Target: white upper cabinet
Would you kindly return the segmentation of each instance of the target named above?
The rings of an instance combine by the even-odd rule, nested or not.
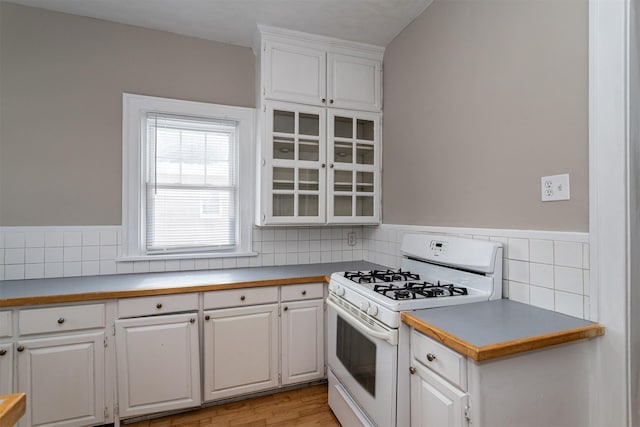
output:
[[[285,101],[321,106],[368,111],[380,111],[382,106],[382,60],[384,49],[381,47],[267,27],[260,26],[261,44],[259,56],[262,95],[265,99]]]

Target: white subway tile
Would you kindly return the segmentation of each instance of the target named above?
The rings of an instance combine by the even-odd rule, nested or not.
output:
[[[554,258],[554,254],[553,241],[549,240],[544,240],[530,239],[530,261],[532,262],[548,264],[553,264]]]
[[[31,231],[25,233],[25,246],[28,248],[40,248],[45,246],[45,233],[40,231]]]
[[[99,260],[100,258],[100,247],[98,246],[83,246],[82,248],[82,252],[81,256],[83,261],[92,261]]]
[[[101,275],[108,274],[116,274],[117,272],[117,268],[116,263],[114,260],[110,259],[108,260],[101,260],[100,263],[100,273]]]
[[[18,264],[14,265],[5,265],[4,267],[5,271],[4,272],[5,280],[23,280],[25,277],[25,268],[24,264]]]
[[[271,266],[275,265],[275,256],[272,252],[271,254],[264,254],[262,257],[262,265],[265,266]]]
[[[262,241],[265,242],[271,242],[275,241],[275,231],[272,229],[263,229],[262,232]]]
[[[195,267],[193,267],[197,270],[206,270],[209,268],[208,265],[208,259],[195,259]]]
[[[134,272],[134,262],[116,262],[116,270],[117,274],[129,274]]]
[[[82,259],[82,247],[78,246],[75,246],[71,247],[64,247],[63,251],[64,261],[67,262],[74,262],[81,261]]]
[[[7,265],[24,264],[25,260],[25,248],[7,248],[3,251],[5,252],[4,259],[4,264]]]
[[[582,295],[578,295],[559,291],[555,291],[555,311],[572,316],[582,318],[584,317],[584,298]]]
[[[528,262],[513,260],[509,260],[508,265],[508,279],[511,281],[515,281],[525,283],[529,283],[529,264]]]
[[[321,251],[320,254],[321,254],[321,258],[320,262],[324,263],[331,262],[332,262],[332,255],[331,251]]]
[[[588,320],[594,320],[592,319],[591,319],[590,306],[590,297],[586,295],[583,299],[583,318]]]
[[[591,295],[590,282],[590,270],[583,270],[583,291],[584,295],[588,296]]]
[[[83,261],[82,264],[82,275],[85,276],[92,276],[99,275],[100,273],[100,262],[97,260],[93,260],[89,261]]]
[[[254,227],[252,231],[252,237],[253,241],[262,241],[262,231],[260,228]]]
[[[262,266],[262,260],[261,256],[256,256],[254,257],[250,257],[249,260],[249,266],[252,267],[258,267]]]
[[[343,241],[340,239],[333,239],[329,242],[331,242],[331,250],[334,251],[339,251],[343,250]]]
[[[583,263],[583,268],[589,269],[590,267],[590,249],[589,244],[585,243],[582,245],[583,251],[583,260],[582,265]]]
[[[508,254],[509,252],[508,258],[511,259],[525,261],[529,261],[529,239],[511,238],[508,241],[509,249]]]
[[[249,257],[237,257],[237,268],[244,268],[249,267]]]
[[[100,244],[100,232],[96,230],[83,230],[82,233],[82,245],[85,246],[99,246]]]
[[[290,241],[287,241],[286,244],[286,253],[297,253],[298,251],[298,241],[294,240]]]
[[[530,263],[530,283],[533,285],[545,287],[550,288],[554,288],[554,269],[552,265],[548,264]]]
[[[163,260],[151,260],[153,261],[149,261],[149,272],[164,272],[165,270],[165,261]]]
[[[286,263],[286,254],[284,253],[276,253],[274,259],[274,264],[277,265],[285,265]]]
[[[298,248],[298,252],[300,253],[309,252],[310,250],[310,241],[306,240],[301,240],[297,242]]]
[[[529,304],[530,300],[529,294],[529,290],[530,286],[526,284],[515,282],[509,281],[509,299],[515,301],[524,303]]]
[[[45,259],[45,251],[44,247],[29,247],[25,249],[25,263],[44,263]]]
[[[321,261],[321,252],[319,251],[311,251],[309,254],[309,263],[313,264],[322,262]]]
[[[286,240],[289,241],[297,241],[298,239],[298,231],[296,228],[286,229]]]
[[[62,262],[64,258],[64,251],[62,247],[49,247],[45,248],[45,263],[53,263]]]
[[[237,261],[235,257],[230,257],[228,258],[223,258],[223,268],[236,268],[237,266]]]
[[[45,262],[45,278],[62,277],[63,277],[63,263],[61,262]],[[46,255],[45,258],[46,260]]]
[[[2,231],[0,226],[0,249],[3,249],[4,247],[4,237],[5,233]],[[3,275],[2,277],[4,277]]]
[[[47,231],[49,232],[45,232],[45,247],[63,247],[63,232],[57,231]],[[45,273],[46,275],[46,270]]]
[[[263,241],[262,244],[262,253],[274,253],[275,251],[274,242],[272,241]]]
[[[113,245],[109,246],[100,246],[100,260],[113,260],[116,258],[117,254],[117,246]]]
[[[82,262],[78,261],[76,262],[64,262],[63,265],[63,273],[64,277],[72,277],[81,276],[82,274]]]
[[[298,229],[298,240],[302,241],[305,240],[307,241],[310,240],[310,232],[308,227],[301,227],[303,228]]]
[[[81,246],[82,244],[82,232],[80,231],[65,231],[63,234],[63,242],[64,246]]]
[[[5,241],[4,246],[6,249],[13,248],[25,248],[25,232],[5,232]]]
[[[329,229],[331,232],[331,239],[333,240],[337,239],[339,240],[343,238],[343,227],[330,227]]]
[[[554,268],[555,278],[555,289],[560,291],[571,292],[577,294],[583,294],[584,290],[583,285],[583,274],[581,269],[555,266]]]
[[[298,260],[300,264],[309,264],[310,260],[310,256],[309,252],[303,252],[298,254]]]
[[[223,265],[223,261],[222,258],[214,258],[208,260],[208,265],[209,269],[221,269]],[[263,242],[263,244],[266,244],[268,242]]]
[[[148,261],[137,261],[132,263],[133,265],[133,273],[146,273],[150,271],[150,262]]]
[[[286,264],[289,265],[293,265],[298,264],[298,254],[296,253],[287,253],[286,256]]]
[[[554,291],[551,289],[535,286],[530,286],[530,304],[538,307],[550,310],[554,310]]]
[[[100,245],[103,246],[117,245],[118,243],[117,231],[100,231]]]
[[[178,260],[165,260],[165,271],[180,271],[180,261]]]
[[[332,241],[330,240],[321,240],[321,246],[320,250],[323,252],[331,251],[332,247]]]
[[[331,240],[332,238],[332,233],[330,229],[326,227],[320,229],[320,235],[321,235],[320,239],[323,240]]]
[[[274,252],[277,253],[286,253],[286,241],[280,241],[276,240],[274,243]]]
[[[342,251],[338,250],[331,252],[331,262],[341,262],[343,261],[342,256]]]
[[[35,279],[44,278],[44,263],[32,263],[28,264],[25,264],[25,279]]]
[[[286,241],[287,232],[286,229],[276,229],[275,232],[275,238],[274,236],[275,241]]]
[[[582,268],[583,251],[581,243],[574,242],[554,241],[554,264],[561,266],[578,268]]]
[[[309,239],[312,240],[321,240],[321,231],[319,228],[315,227],[309,229]]]
[[[184,259],[180,260],[180,270],[183,271],[190,271],[195,269],[195,260],[193,259]]]

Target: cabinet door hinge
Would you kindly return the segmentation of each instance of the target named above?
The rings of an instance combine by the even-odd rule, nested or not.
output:
[[[327,368],[328,367],[324,366],[324,377],[327,377]]]
[[[264,105],[263,108],[263,112],[266,112],[266,105]]]
[[[266,166],[266,161],[263,157],[262,161],[262,165],[263,167]]]
[[[108,345],[108,340],[107,336],[105,336],[103,342],[105,349]]]
[[[464,409],[464,416],[467,423],[471,423],[471,419],[470,408],[467,404]]]
[[[108,419],[109,417],[109,411],[108,407],[105,407],[104,410],[104,419]]]
[[[281,310],[281,306],[278,306],[278,317],[281,317],[282,312]]]
[[[263,88],[263,96],[266,95],[266,88]],[[266,106],[265,109],[264,111],[266,111]]]
[[[117,402],[114,406],[114,416],[115,418],[116,414],[119,414],[119,406]]]
[[[116,330],[115,323],[113,323],[112,326],[112,335],[115,336],[116,334]]]

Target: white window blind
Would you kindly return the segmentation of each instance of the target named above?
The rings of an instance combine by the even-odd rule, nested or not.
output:
[[[237,167],[238,139],[237,122],[231,121],[153,113],[148,113],[145,118],[147,143],[145,190],[146,251],[151,254],[187,251],[234,249],[238,246],[238,186]]]

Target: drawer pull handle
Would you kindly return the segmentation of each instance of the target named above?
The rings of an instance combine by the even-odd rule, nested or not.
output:
[[[426,356],[427,360],[430,362],[434,361],[436,359],[436,355],[432,353],[428,353]]]
[[[157,309],[161,309],[163,305],[161,304],[163,303],[157,303],[156,306]]]
[[[307,293],[307,291],[305,290],[304,291],[303,289],[302,294],[304,297]]]
[[[25,349],[25,347],[21,345],[22,346],[17,347],[17,351],[19,352],[23,352]]]
[[[286,305],[283,309],[284,311],[288,311],[288,307]]]
[[[210,320],[210,315],[206,315],[205,318],[206,321]]]
[[[321,101],[322,103],[326,103],[326,98],[322,98]]]
[[[412,374],[412,375],[416,373],[416,371],[415,367],[410,367],[409,370],[410,374]]]
[[[195,322],[195,318],[192,318],[188,321],[192,324],[196,323]]]
[[[246,298],[243,294],[240,298],[241,301],[245,301]]]
[[[65,321],[65,319],[61,317],[61,319],[60,317],[57,321],[58,324],[63,324]]]
[[[0,351],[0,356],[2,356],[6,355],[7,351],[8,350],[3,349],[1,350]]]

